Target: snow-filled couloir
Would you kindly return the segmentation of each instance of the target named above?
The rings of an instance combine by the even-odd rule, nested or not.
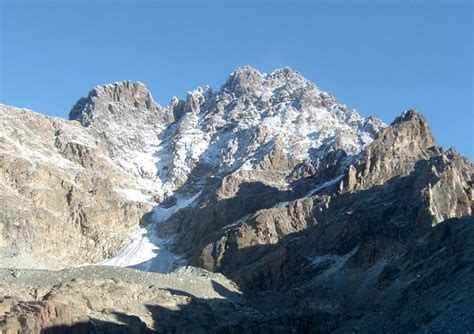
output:
[[[288,68],[279,69],[269,74],[264,74],[251,67],[242,67],[233,72],[222,87],[216,93],[209,87],[188,92],[185,101],[174,98],[167,107],[162,107],[155,102],[144,85],[140,83],[123,82],[97,87],[87,97],[80,100],[71,111],[70,118],[78,120],[92,132],[104,138],[108,146],[108,159],[135,180],[125,188],[115,190],[127,200],[157,204],[159,213],[162,201],[179,193],[183,187],[195,193],[201,191],[210,178],[221,178],[239,171],[252,171],[260,168],[272,150],[279,149],[282,155],[295,166],[306,161],[315,164],[330,152],[339,151],[349,157],[356,155],[370,142],[385,125],[375,117],[364,118],[346,106],[337,103],[332,95],[322,91],[296,71]],[[170,262],[170,255],[156,251],[164,241],[152,236],[154,232],[153,226],[167,218],[152,217],[152,225],[133,232],[132,243],[115,257],[103,263],[126,266],[148,261],[154,256],[162,256],[164,262]],[[288,187],[287,179],[293,167],[279,169],[280,176],[265,180],[283,189]]]

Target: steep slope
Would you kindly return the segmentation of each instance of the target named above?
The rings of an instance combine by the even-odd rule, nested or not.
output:
[[[153,162],[157,169],[149,168],[149,174],[154,183],[148,187],[167,197],[186,183],[191,177],[203,181],[210,176],[224,176],[239,170],[252,170],[262,163],[264,157],[277,146],[283,151],[284,159],[278,167],[284,175],[291,166],[305,160],[321,159],[328,151],[343,149],[348,155],[358,153],[382,128],[383,124],[375,118],[365,119],[345,106],[336,103],[331,95],[321,91],[295,71],[287,68],[265,75],[250,67],[245,67],[234,71],[221,89],[215,93],[209,88],[205,91],[200,88],[187,94],[186,102],[173,98],[169,106],[162,108],[155,103],[143,84],[126,82],[95,88],[88,97],[80,100],[71,110],[70,119],[77,119],[97,137],[104,137],[113,157],[123,165]],[[143,154],[142,161],[129,161],[138,151]],[[285,183],[282,175],[276,183]]]
[[[331,95],[321,91],[295,71],[287,68],[264,75],[249,66],[234,71],[219,91],[197,89],[187,94],[186,102],[174,98],[165,109],[155,102],[142,83],[123,82],[97,87],[75,104],[70,113],[70,121],[48,118],[23,109],[2,106],[2,171],[4,204],[3,261],[22,264],[19,259],[49,267],[63,267],[76,264],[98,262],[114,255],[120,257],[104,263],[126,265],[136,265],[156,257],[161,247],[161,258],[168,258],[169,265],[146,264],[144,268],[155,268],[159,271],[169,271],[175,256],[164,251],[162,245],[166,241],[156,237],[156,225],[183,208],[183,203],[196,205],[199,197],[208,197],[212,192],[205,190],[224,180],[218,193],[221,198],[235,198],[240,184],[255,180],[269,188],[284,192],[281,196],[273,196],[273,191],[269,191],[269,199],[246,209],[249,213],[289,196],[296,183],[318,172],[321,181],[344,168],[385,125],[375,118],[365,119],[345,106],[336,103]],[[51,233],[69,236],[49,241]],[[224,217],[228,224],[233,222],[235,214]],[[144,216],[154,205],[156,211]],[[39,242],[28,242],[31,235]],[[143,227],[137,227],[141,219]],[[128,249],[122,249],[129,242]]]
[[[176,251],[184,253],[192,264],[223,273],[237,282],[260,311],[272,312],[265,305],[287,305],[289,311],[278,312],[278,319],[290,319],[298,331],[314,330],[344,332],[356,330],[366,333],[393,332],[471,332],[474,328],[474,301],[473,288],[474,266],[471,259],[473,252],[474,165],[453,150],[446,151],[436,146],[423,116],[412,110],[405,112],[381,132],[345,170],[342,174],[323,183],[316,183],[311,190],[298,192],[298,186],[289,194],[257,187],[253,182],[240,184],[240,189],[246,189],[231,200],[219,198],[220,184],[213,189],[207,188],[206,193],[215,192],[210,199],[201,198],[201,202],[160,225],[159,233],[178,233],[173,245]],[[265,208],[247,212],[251,202],[258,200]],[[231,224],[225,219],[229,211],[234,212],[236,220]],[[269,191],[277,204],[263,203]],[[252,198],[246,202],[238,197]],[[278,201],[280,195],[287,201]]]
[[[158,106],[142,83],[122,82],[96,87],[72,108],[69,121],[41,116],[31,111],[0,105],[0,170],[1,212],[0,266],[62,268],[91,262],[158,272],[178,271],[177,275],[159,276],[181,281],[180,271],[190,271],[184,278],[191,285],[211,275],[206,270],[218,272],[237,283],[242,295],[228,281],[226,290],[214,285],[208,299],[189,295],[188,290],[172,291],[159,279],[158,291],[147,285],[148,279],[123,269],[94,267],[85,271],[133,276],[127,283],[94,277],[88,282],[70,282],[59,286],[32,282],[35,291],[26,293],[17,275],[30,275],[28,271],[9,271],[5,273],[15,283],[9,291],[17,296],[6,304],[13,313],[0,321],[18,325],[17,319],[32,317],[35,326],[54,326],[54,313],[70,322],[84,320],[87,326],[115,329],[120,324],[145,331],[157,328],[151,316],[159,316],[161,331],[309,332],[472,332],[474,328],[474,275],[473,254],[474,165],[451,149],[446,151],[436,145],[425,118],[415,110],[407,110],[388,127],[375,117],[365,118],[336,102],[331,94],[323,92],[295,71],[287,68],[266,75],[246,66],[233,72],[219,91],[199,89],[188,93],[185,101],[174,97],[167,107]],[[103,290],[119,294],[106,302],[120,313],[104,311]],[[86,286],[91,292],[77,303],[69,299]],[[62,272],[67,277],[78,276],[75,268]],[[147,311],[145,303],[158,303]],[[204,269],[182,268],[186,264]],[[83,317],[91,312],[98,319]],[[215,301],[216,292],[225,298]],[[126,298],[134,300],[129,308]],[[134,317],[123,317],[122,311]]]
[[[294,239],[299,250],[308,248],[305,257],[316,257],[326,254],[344,254],[353,250],[364,266],[374,265],[381,257],[404,251],[412,241],[430,232],[433,226],[451,218],[472,217],[472,181],[474,177],[474,168],[472,164],[452,151],[445,152],[435,145],[425,119],[415,111],[407,111],[381,132],[375,140],[365,148],[363,154],[344,170],[342,174],[306,192],[298,198],[298,186],[290,194],[260,187],[254,181],[240,185],[240,189],[248,189],[230,199],[219,198],[219,187],[215,188],[210,200],[203,199],[194,209],[190,208],[159,226],[162,234],[170,230],[178,234],[174,244],[177,250],[186,254],[192,264],[224,272],[249,288],[258,283],[258,288],[273,288],[294,279],[294,275],[308,259],[289,259],[281,256],[286,243]],[[253,201],[259,200],[259,204],[251,204],[238,197],[249,198]],[[265,202],[268,193],[273,201]],[[226,215],[234,215],[233,220],[227,219]],[[207,188],[206,193],[211,193],[213,189]],[[281,266],[289,266],[283,272]]]
[[[1,191],[0,208],[2,220],[0,245],[2,252],[1,263],[25,266],[63,267],[80,263],[93,263],[112,255],[129,242],[128,232],[138,224],[143,214],[151,209],[152,205],[128,199],[120,190],[130,188],[134,183],[134,179],[108,159],[105,147],[99,142],[78,123],[45,117],[27,110],[4,106],[0,106],[1,140],[0,178],[1,182]]]

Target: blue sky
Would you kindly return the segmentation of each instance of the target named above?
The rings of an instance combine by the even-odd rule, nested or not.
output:
[[[364,116],[375,114],[388,124],[405,109],[415,108],[427,116],[436,141],[446,148],[452,146],[472,160],[474,156],[473,117],[473,1],[465,1],[293,1],[97,1],[16,1],[0,0],[1,17],[0,102],[21,107],[27,107],[48,115],[66,117],[72,105],[95,85],[124,80],[137,80],[146,83],[157,102],[165,106],[174,94],[183,98],[187,91],[207,84],[218,89],[234,68],[249,64],[266,73],[283,66],[295,68],[322,89],[333,93],[338,101],[356,109]]]

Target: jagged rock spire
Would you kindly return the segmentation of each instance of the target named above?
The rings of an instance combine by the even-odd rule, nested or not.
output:
[[[69,120],[78,120],[83,126],[91,126],[95,120],[105,121],[111,118],[119,118],[131,113],[140,114],[154,114],[158,116],[161,114],[163,109],[154,101],[149,91],[144,84],[140,82],[123,81],[101,86],[94,87],[89,93],[87,97],[82,98],[74,105],[69,114]]]

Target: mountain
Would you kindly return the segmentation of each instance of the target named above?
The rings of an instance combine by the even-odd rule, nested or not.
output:
[[[1,105],[0,169],[1,213],[0,265],[27,274],[33,268],[60,269],[89,264],[129,267],[150,272],[168,273],[190,268],[184,278],[190,283],[208,271],[224,274],[236,291],[220,293],[228,304],[217,303],[218,308],[233,310],[218,316],[203,312],[200,307],[217,307],[212,300],[190,296],[193,306],[182,312],[182,320],[166,317],[162,330],[230,331],[391,332],[473,331],[474,327],[473,245],[474,165],[451,149],[446,151],[436,145],[424,116],[413,110],[405,111],[388,126],[373,116],[366,118],[336,101],[332,94],[322,91],[296,71],[285,67],[266,75],[248,66],[235,70],[217,92],[208,87],[188,92],[185,101],[174,97],[165,108],[156,103],[143,83],[123,82],[96,87],[72,107],[68,120],[45,117],[32,111]],[[42,285],[43,296],[16,297],[14,314],[3,323],[29,313],[23,310],[35,298],[47,303],[54,287],[29,280],[27,284]],[[72,311],[85,316],[84,310],[66,298],[76,290],[64,290],[58,300],[72,307]],[[159,328],[138,307],[131,312],[142,321],[143,329]],[[132,323],[105,315],[89,302],[95,318]],[[9,294],[24,294],[24,283],[13,282]],[[109,283],[108,290],[138,283],[127,276],[127,283]],[[183,280],[182,275],[171,274],[172,280]],[[200,321],[191,321],[199,313]],[[69,325],[81,319],[70,319]]]

